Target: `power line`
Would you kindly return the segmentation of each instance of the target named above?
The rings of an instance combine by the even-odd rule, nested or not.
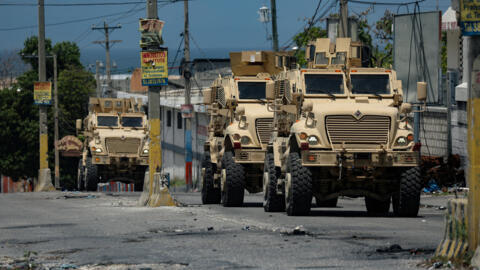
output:
[[[102,2],[80,3],[56,3],[44,4],[44,6],[60,7],[71,6],[111,6],[128,5],[132,5],[143,4],[146,2],[144,1],[133,1],[129,2]],[[36,6],[39,4],[33,3],[0,3],[0,6]],[[162,3],[172,3],[182,1],[180,0],[157,0],[157,2]],[[187,1],[191,1],[193,0],[189,0]]]
[[[425,1],[426,0],[421,0],[410,2],[395,3],[389,2],[378,2],[372,1],[354,0],[348,0],[348,2],[361,4],[374,5],[394,6],[402,6],[416,4],[420,3]]]
[[[55,26],[67,24],[80,22],[92,20],[105,18],[115,16],[126,13],[124,12],[116,12],[118,13],[113,13],[106,15],[91,17],[84,18],[82,19],[78,19],[60,22],[54,23],[46,24],[46,26]],[[9,31],[25,29],[35,28],[38,26],[36,25],[32,25],[28,26],[23,26],[8,28],[0,28],[0,31]],[[145,10],[145,7],[141,7],[136,11]]]

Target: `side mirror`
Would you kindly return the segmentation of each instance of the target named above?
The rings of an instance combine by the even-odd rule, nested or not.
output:
[[[76,119],[76,129],[78,133],[82,128],[82,120],[80,119]]]
[[[275,83],[267,83],[266,86],[266,99],[269,100],[274,100],[275,98]]]
[[[427,83],[425,82],[417,82],[417,100],[420,101],[425,102],[427,99]]]
[[[210,105],[212,102],[212,90],[210,89],[206,89],[208,90],[203,90],[203,103],[207,105]]]

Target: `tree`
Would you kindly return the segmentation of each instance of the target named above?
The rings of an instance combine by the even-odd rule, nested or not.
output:
[[[3,141],[0,145],[0,172],[11,177],[15,180],[22,178],[36,176],[39,166],[39,156],[36,150],[39,146],[38,139],[38,108],[33,105],[33,86],[29,83],[37,78],[36,72],[32,71],[28,71],[18,78],[17,86],[0,91],[0,115],[0,141]]]
[[[392,28],[394,15],[390,10],[386,10],[383,16],[376,23],[374,33],[380,44],[378,44],[373,48],[372,59],[373,65],[379,67],[390,68],[391,65],[393,65],[393,35]]]
[[[38,141],[38,106],[33,104],[33,83],[38,80],[38,59],[22,57],[25,63],[32,65],[32,70],[26,72],[17,78],[17,83],[13,88],[0,91],[0,140],[0,172],[15,179],[37,176],[39,166]],[[84,118],[88,112],[88,99],[95,89],[95,81],[93,75],[85,70],[80,62],[80,52],[77,45],[71,42],[62,42],[55,44],[52,48],[51,41],[46,39],[46,54],[57,53],[58,57],[59,124],[60,138],[66,135],[75,135],[75,119]],[[72,187],[77,168],[76,167],[78,160],[68,159],[61,159],[61,184]],[[51,106],[48,111],[49,117],[48,127],[49,135],[50,161],[51,169],[53,173],[53,111]],[[37,37],[30,37],[24,43],[24,47],[19,53],[27,55],[37,54]],[[53,64],[52,59],[47,58],[47,78],[53,74]]]

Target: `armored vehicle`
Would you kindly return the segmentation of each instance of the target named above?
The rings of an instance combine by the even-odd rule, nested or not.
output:
[[[90,98],[89,105],[89,114],[83,121],[78,119],[76,125],[78,135],[84,137],[82,157],[79,162],[77,180],[78,190],[96,191],[98,182],[117,181],[135,183],[135,190],[142,190],[144,173],[148,165],[148,124],[146,115],[142,110],[142,103],[133,99],[97,98]]]
[[[401,81],[397,79],[395,71],[390,69],[362,67],[361,44],[351,42],[351,38],[337,38],[334,44],[327,38],[321,38],[309,44],[306,51],[308,68],[286,71],[277,76],[274,89],[267,93],[270,110],[274,111],[274,131],[267,149],[264,168],[264,211],[286,211],[288,215],[309,215],[313,196],[318,206],[335,207],[339,196],[364,197],[368,214],[387,214],[392,200],[394,213],[401,216],[416,216],[419,210],[420,192],[422,186],[419,167],[419,151],[421,145],[414,142],[414,131],[407,115],[412,111],[412,105],[402,102],[402,88]],[[425,88],[420,86],[419,97],[425,95]]]
[[[273,113],[267,109],[267,103],[265,97],[267,88],[273,88],[272,75],[280,72],[289,65],[295,65],[293,58],[284,52],[269,52],[251,51],[249,52],[239,52],[230,54],[233,76],[221,77],[214,81],[211,88],[204,92],[204,103],[208,105],[208,113],[210,118],[208,138],[204,149],[205,155],[202,166],[202,200],[204,204],[221,203],[225,206],[239,206],[243,204],[245,188],[249,193],[257,193],[262,191],[262,180],[265,151],[270,135],[272,127]]]

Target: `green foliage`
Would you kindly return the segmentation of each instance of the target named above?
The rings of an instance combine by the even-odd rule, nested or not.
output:
[[[80,61],[80,50],[77,44],[69,41],[65,41],[57,43],[52,47],[52,43],[50,39],[45,39],[45,52],[47,56],[50,56],[57,53],[57,60],[58,70],[62,70],[72,68],[82,68],[82,65]],[[30,65],[32,69],[38,72],[38,57],[28,57],[31,56],[38,56],[38,39],[35,35],[26,39],[24,43],[24,47],[19,53],[25,63]],[[46,67],[47,79],[53,79],[53,68],[54,66],[52,57],[46,57]]]
[[[386,68],[390,68],[393,64],[393,35],[392,30],[393,20],[394,14],[388,10],[386,10],[383,16],[376,22],[375,27],[374,33],[380,44],[376,45],[372,52],[372,62],[373,66]]]
[[[0,172],[5,175],[10,175],[15,181],[19,178],[36,176],[39,165],[38,146],[39,148],[38,137],[38,107],[33,105],[33,86],[27,83],[37,77],[35,71],[29,71],[18,78],[19,84],[29,86],[17,91],[17,87],[0,91],[0,127],[0,141],[3,141],[0,145]]]
[[[24,58],[24,61],[32,66],[32,70],[26,72],[17,78],[17,84],[10,89],[5,89],[0,91],[0,141],[0,172],[15,179],[37,176],[39,164],[38,111],[38,106],[33,104],[33,83],[38,80],[38,58]],[[58,87],[59,109],[59,138],[75,134],[75,120],[84,118],[88,112],[88,100],[95,88],[95,81],[92,74],[84,70],[80,62],[80,52],[78,46],[71,42],[62,42],[55,44],[52,48],[51,41],[46,39],[46,54],[57,53],[58,57]],[[61,177],[61,183],[63,187],[72,188],[76,178],[78,159],[61,157],[60,161]],[[49,153],[49,162],[52,172],[54,172],[54,152],[53,148],[54,128],[53,106],[49,106],[48,111]],[[24,47],[19,53],[27,55],[37,55],[37,37],[30,37],[24,43]],[[47,61],[47,77],[53,80],[53,59]]]
[[[319,27],[314,26],[309,29],[305,29],[305,31],[296,35],[293,39],[296,45],[299,49],[296,55],[298,60],[298,64],[301,66],[305,66],[307,62],[306,63],[305,56],[305,49],[300,49],[305,47],[308,43],[309,42],[318,38],[322,38],[327,37],[327,31]]]

